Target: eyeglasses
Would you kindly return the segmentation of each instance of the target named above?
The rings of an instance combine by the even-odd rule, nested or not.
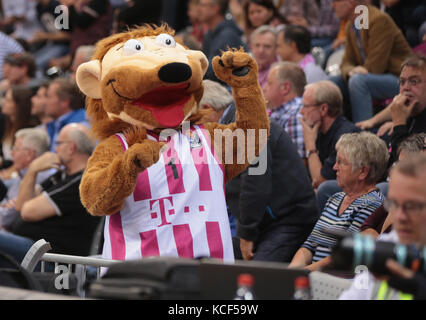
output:
[[[410,86],[414,87],[422,83],[422,80],[417,78],[410,78],[408,79],[402,78],[399,79],[399,84],[400,86],[404,86],[407,82],[411,85]]]
[[[389,212],[398,210],[398,208],[401,208],[407,215],[411,215],[412,216],[421,214],[426,207],[426,202],[407,201],[402,204],[400,204],[394,200],[389,198],[384,201],[384,205],[385,209]]]
[[[73,141],[61,141],[57,140],[55,143],[56,146],[58,146],[65,143],[69,143]]]

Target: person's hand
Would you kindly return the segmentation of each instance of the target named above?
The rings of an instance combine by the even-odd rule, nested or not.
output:
[[[240,238],[240,247],[242,255],[244,260],[250,260],[254,257],[253,250],[254,245],[253,241],[246,240],[242,238]]]
[[[351,77],[352,76],[356,74],[361,74],[365,75],[368,74],[368,70],[365,67],[361,66],[357,66],[355,67],[350,71],[348,75]]]
[[[399,94],[395,96],[390,106],[392,120],[395,126],[401,125],[405,125],[412,112],[413,109],[418,102],[417,100],[412,97],[408,96],[404,94]]]
[[[307,150],[311,150],[316,148],[316,142],[318,135],[319,128],[321,124],[319,121],[315,123],[312,127],[305,121],[304,121],[302,117],[297,117],[300,122],[302,126],[305,144],[305,149]]]
[[[331,46],[333,50],[335,50],[340,47],[346,43],[346,39],[335,39],[332,44]]]
[[[50,152],[46,152],[37,158],[32,161],[29,167],[29,170],[36,173],[50,169],[54,168],[55,169],[60,170],[61,168],[61,162],[59,157],[58,154]]]
[[[391,273],[395,275],[404,279],[410,279],[414,277],[414,271],[411,270],[400,265],[399,263],[392,259],[388,259],[386,262],[386,266]]]
[[[392,135],[393,131],[393,129],[394,125],[392,121],[387,121],[389,122],[386,122],[380,126],[377,132],[377,136],[381,137],[387,133],[388,135]]]
[[[356,123],[355,125],[359,127],[360,129],[365,130],[369,129],[374,127],[374,122],[372,118],[362,121]]]

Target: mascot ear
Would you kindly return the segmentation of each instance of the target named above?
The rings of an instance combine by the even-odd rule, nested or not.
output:
[[[101,88],[100,84],[101,68],[100,61],[96,59],[82,64],[78,68],[76,74],[76,81],[78,86],[83,93],[90,98],[99,99],[101,98]]]

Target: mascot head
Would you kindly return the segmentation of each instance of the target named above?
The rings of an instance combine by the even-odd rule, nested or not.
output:
[[[113,35],[98,42],[92,60],[79,66],[76,76],[76,80],[80,89],[87,97],[87,113],[91,120],[94,133],[99,138],[104,138],[129,126],[136,126],[150,130],[179,127],[182,122],[197,112],[198,103],[203,93],[202,80],[208,66],[208,61],[201,51],[189,50],[177,43],[173,37],[174,33],[166,24],[156,28],[148,25],[123,33]]]

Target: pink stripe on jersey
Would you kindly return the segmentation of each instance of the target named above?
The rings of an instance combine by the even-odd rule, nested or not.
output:
[[[155,256],[159,256],[160,254],[158,242],[157,237],[156,230],[148,230],[150,231],[142,232],[140,233],[141,243],[141,251],[142,257]]]
[[[115,134],[115,135],[120,142],[122,146],[124,151],[128,150],[127,149],[126,145],[123,140],[121,136],[117,134]]]
[[[109,217],[109,232],[111,247],[111,258],[115,260],[124,260],[126,251],[124,235],[123,231],[121,215],[119,211]]]
[[[150,186],[150,182],[148,172],[148,170],[146,169],[143,171],[138,175],[136,184],[133,195],[134,197],[134,201],[139,201],[143,200],[150,199],[152,198]]]
[[[210,135],[208,131],[202,125],[198,125],[207,143],[210,148],[212,154],[216,160],[222,170],[222,171],[224,174],[224,180],[225,178],[225,171],[224,166],[221,160],[220,159],[222,158],[221,155],[219,159],[219,157],[215,152],[214,147],[214,143],[212,143]]]
[[[220,227],[218,222],[213,222],[207,221],[206,223],[206,227],[207,239],[210,252],[210,257],[215,258],[223,259],[224,255],[223,244],[220,231]]]
[[[199,177],[199,183],[200,191],[211,191],[212,189],[209,167],[206,150],[203,143],[200,147],[194,148],[190,147],[191,153],[195,167]],[[197,134],[197,131],[195,129],[191,129],[191,134]]]
[[[182,225],[177,225],[173,226],[173,232],[177,249],[178,255],[179,257],[186,258],[190,258],[190,259],[194,258],[193,241],[192,235],[190,229],[189,224],[184,224]]]
[[[183,180],[183,173],[182,166],[179,159],[177,152],[174,147],[174,141],[173,136],[168,143],[168,150],[162,153],[164,160],[166,173],[169,192],[171,195],[174,194],[184,193],[185,191]]]

